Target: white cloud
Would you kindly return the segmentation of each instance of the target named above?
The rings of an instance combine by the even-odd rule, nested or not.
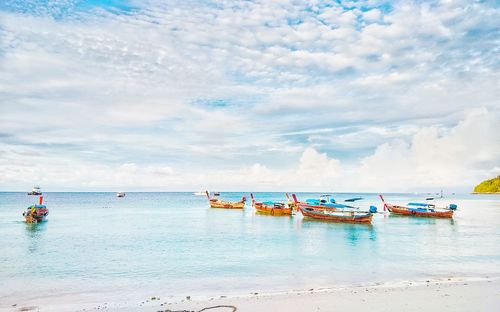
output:
[[[120,15],[102,9],[82,10],[72,1],[47,7],[33,4],[27,14],[17,13],[24,2],[15,2],[17,6],[0,13],[0,188],[25,187],[35,179],[48,186],[97,187],[162,185],[174,188],[198,188],[192,181],[210,185],[216,176],[221,187],[243,188],[255,185],[293,187],[330,187],[333,179],[337,188],[373,187],[385,169],[384,159],[391,159],[400,170],[420,176],[417,183],[413,178],[407,184],[410,188],[430,184],[466,185],[498,168],[498,160],[488,144],[498,138],[493,136],[478,140],[476,130],[486,126],[492,132],[491,121],[475,128],[469,124],[479,115],[498,116],[499,102],[498,22],[500,10],[488,2],[470,3],[465,1],[437,2],[432,5],[405,1],[393,3],[390,11],[380,9],[378,1],[344,3],[324,6],[321,2],[284,1],[225,1],[216,6],[206,3],[183,2],[166,4],[162,1],[135,1],[136,10]],[[384,186],[395,189],[403,177],[395,177]],[[478,143],[472,159],[462,149]],[[429,149],[436,151],[447,145],[450,153],[423,152]],[[405,163],[398,153],[413,160]],[[68,174],[67,165],[74,169],[75,174]],[[475,112],[463,117],[463,110]]]
[[[363,13],[363,19],[369,22],[378,22],[380,21],[382,17],[382,13],[380,10],[376,9],[371,9],[373,10],[369,10]]]
[[[436,127],[427,127],[421,129],[413,135],[411,142],[396,140],[380,145],[372,155],[361,160],[360,183],[364,188],[372,188],[375,184],[380,190],[390,188],[396,190],[408,191],[416,188],[431,187],[459,187],[465,185],[472,185],[478,181],[487,177],[493,167],[500,162],[500,115],[491,113],[484,109],[470,111],[465,119],[452,129],[441,131]]]
[[[317,186],[324,187],[334,182],[334,179],[340,175],[340,162],[336,159],[331,159],[324,153],[318,153],[314,148],[307,148],[303,153],[300,159],[296,178],[307,183],[310,186]]]

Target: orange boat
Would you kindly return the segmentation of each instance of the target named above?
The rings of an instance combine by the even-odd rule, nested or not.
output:
[[[252,205],[256,210],[256,211],[260,213],[274,215],[274,216],[291,215],[292,213],[292,208],[290,207],[286,207],[285,203],[269,201],[265,202],[256,202],[252,193],[251,194]]]
[[[416,216],[423,217],[446,218],[452,218],[454,213],[457,208],[456,204],[451,204],[447,207],[441,208],[435,207],[435,204],[419,203],[408,203],[407,206],[402,206],[386,203],[382,195],[379,196],[384,204],[384,211],[387,210],[392,213],[402,215]]]
[[[206,190],[206,195],[209,201],[210,207],[213,208],[235,209],[243,209],[245,205],[246,198],[242,197],[241,201],[235,202],[230,202],[218,199],[219,198],[211,198],[209,193]]]

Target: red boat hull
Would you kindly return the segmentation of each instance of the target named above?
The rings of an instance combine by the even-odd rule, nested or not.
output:
[[[418,211],[412,210],[407,207],[388,204],[386,204],[387,209],[392,213],[396,214],[405,215],[424,217],[443,218],[452,218],[453,216],[454,211],[452,210],[438,211]]]

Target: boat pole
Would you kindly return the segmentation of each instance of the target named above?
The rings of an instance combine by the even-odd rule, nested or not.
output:
[[[383,211],[384,209],[384,213],[387,209],[387,206],[383,197],[380,193],[379,196],[384,204]]]

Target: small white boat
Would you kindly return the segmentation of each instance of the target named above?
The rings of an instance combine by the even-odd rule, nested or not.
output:
[[[198,192],[194,192],[193,194],[196,196],[205,196],[206,194],[206,192],[205,191],[202,191]]]
[[[29,195],[39,196],[43,194],[42,193],[41,190],[39,186],[34,186],[32,190],[33,191],[26,193]]]
[[[116,195],[116,197],[123,198],[121,197],[125,197],[126,194],[123,192],[117,192]]]

